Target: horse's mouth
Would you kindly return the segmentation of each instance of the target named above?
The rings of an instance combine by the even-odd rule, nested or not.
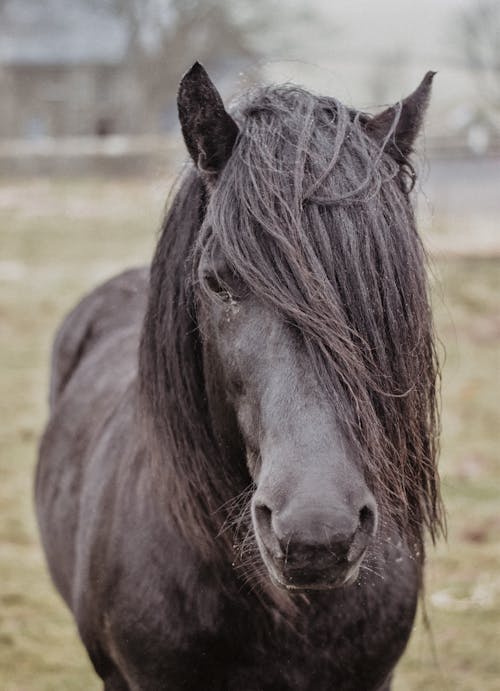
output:
[[[333,590],[348,586],[355,582],[358,574],[358,570],[353,574],[348,574],[344,576],[332,579],[331,574],[315,578],[305,578],[303,582],[298,579],[294,582],[290,577],[285,581],[282,577],[271,573],[271,579],[274,584],[281,589],[298,592],[316,590]]]
[[[365,549],[354,562],[335,563],[327,567],[316,568],[312,565],[300,568],[280,568],[269,554],[263,555],[265,564],[269,572],[273,584],[279,588],[291,591],[331,590],[349,586],[356,582],[365,552]]]

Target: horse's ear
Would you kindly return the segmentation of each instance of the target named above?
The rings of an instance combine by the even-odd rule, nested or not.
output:
[[[200,171],[207,173],[216,174],[220,172],[231,155],[239,130],[234,120],[226,111],[221,97],[201,64],[196,62],[184,76],[180,83],[177,100],[179,117],[183,135],[189,153]]]
[[[386,145],[385,150],[399,163],[404,163],[413,150],[413,146],[421,128],[430,97],[432,83],[435,73],[429,70],[416,90],[398,104],[388,108],[366,122],[366,131],[381,145],[387,137],[399,112],[399,116],[393,133]]]

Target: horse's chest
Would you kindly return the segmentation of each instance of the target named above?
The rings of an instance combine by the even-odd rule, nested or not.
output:
[[[370,626],[365,617],[354,611],[341,612],[330,609],[313,611],[294,628],[284,624],[265,624],[256,617],[240,617],[234,613],[220,620],[216,630],[181,633],[178,620],[172,630],[173,619],[166,629],[160,625],[156,631],[129,631],[120,641],[120,656],[114,656],[132,689],[157,689],[164,688],[215,691],[334,691],[376,691],[384,681],[401,652],[398,640],[405,639],[408,623],[399,631],[397,626],[388,632]],[[180,632],[180,637],[174,644],[174,637]]]
[[[333,630],[320,626],[307,638],[290,634],[282,635],[278,632],[268,636],[242,639],[238,637],[228,640],[221,646],[225,653],[222,658],[207,650],[203,656],[206,661],[206,680],[214,684],[213,688],[228,691],[334,691],[358,691],[362,688],[366,690],[378,688],[380,680],[384,678],[386,665],[377,660],[381,650],[368,650],[363,640],[352,641],[341,637]]]
[[[384,631],[372,629],[360,612],[341,613],[326,609],[311,612],[310,618],[298,623],[297,627],[282,625],[263,627],[250,621],[246,624],[229,622],[221,630],[219,636],[207,639],[192,647],[193,658],[199,661],[197,678],[203,680],[202,687],[227,691],[353,691],[378,689],[400,653],[399,643],[395,646],[394,641],[401,633],[394,629],[387,637]]]

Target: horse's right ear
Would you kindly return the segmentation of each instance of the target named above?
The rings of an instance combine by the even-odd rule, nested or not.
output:
[[[405,163],[412,152],[414,143],[422,126],[425,113],[428,107],[433,79],[435,72],[429,70],[415,91],[395,106],[391,106],[369,120],[366,124],[366,131],[380,144],[386,140],[392,126],[394,130],[390,141],[386,141],[386,151],[399,163]]]
[[[236,123],[226,111],[221,97],[201,64],[196,61],[189,71],[185,74],[180,82],[177,101],[179,118],[184,139],[190,155],[200,171],[211,174],[216,174],[220,172],[231,155],[239,131]]]

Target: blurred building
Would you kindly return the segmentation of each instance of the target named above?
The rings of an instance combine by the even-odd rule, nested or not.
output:
[[[119,134],[136,135],[162,132],[170,128],[175,121],[175,94],[179,76],[197,58],[203,59],[218,79],[224,79],[224,71],[233,75],[248,55],[241,33],[232,23],[224,2],[148,3],[148,9],[154,13],[145,19],[145,5],[136,0],[0,0],[0,138],[38,139],[44,137],[53,137]]]
[[[4,2],[0,26],[0,136],[12,138],[37,138],[43,136],[83,135],[123,131],[133,132],[141,121],[140,113],[141,107],[139,86],[131,83],[132,76],[123,66],[127,42],[126,27],[119,17],[103,11],[97,12],[89,2],[67,2],[62,12],[59,0],[45,0],[41,2]]]

